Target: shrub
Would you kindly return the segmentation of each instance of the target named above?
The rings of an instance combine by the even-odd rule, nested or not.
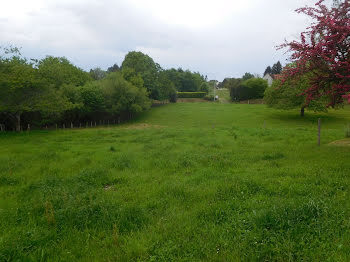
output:
[[[214,101],[214,96],[212,95],[207,95],[203,98],[206,100],[210,101]]]
[[[207,93],[205,92],[177,92],[178,99],[179,98],[201,98],[205,97]]]
[[[177,98],[178,98],[177,92],[173,92],[175,93],[171,93],[169,99],[170,102],[172,103],[176,103],[177,102]]]
[[[259,78],[252,78],[243,82],[238,80],[232,82],[232,84],[230,87],[230,94],[232,101],[241,101],[250,99],[254,99],[263,98],[265,89],[267,88],[267,81],[263,79]]]

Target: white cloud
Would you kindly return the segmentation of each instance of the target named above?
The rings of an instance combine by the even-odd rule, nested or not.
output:
[[[188,68],[219,79],[229,76],[240,76],[245,72],[262,73],[266,66],[284,59],[283,51],[276,51],[274,47],[283,42],[284,38],[295,38],[310,23],[304,16],[295,14],[293,10],[306,4],[312,5],[316,0],[247,0],[243,1],[239,0],[179,0],[175,1],[159,0],[63,0],[14,0],[3,3],[0,12],[0,45],[11,43],[23,47],[23,52],[29,57],[41,57],[45,55],[66,56],[79,66],[85,69],[98,66],[106,68],[116,62],[120,64],[128,51],[139,50],[147,53],[165,68],[174,67]]]

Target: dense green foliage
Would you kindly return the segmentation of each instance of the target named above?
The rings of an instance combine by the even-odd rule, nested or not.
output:
[[[140,52],[133,51],[128,53],[125,58],[122,64],[122,70],[130,69],[134,70],[136,74],[139,74],[142,78],[144,82],[145,87],[146,87],[150,94],[150,98],[155,99],[160,99],[160,90],[158,87],[158,73],[162,70],[159,64],[155,63],[151,57],[147,55]]]
[[[254,75],[248,72],[244,74],[241,79],[243,81],[251,79],[255,77]]]
[[[153,59],[147,55],[140,52],[133,51],[128,53],[125,58],[122,65],[122,72],[128,71],[128,73],[133,72],[141,77],[144,81],[144,85],[148,90],[150,98],[158,100],[169,100],[172,102],[176,102],[176,91],[185,92],[208,92],[208,85],[204,77],[198,73],[193,73],[188,70],[184,71],[181,69],[175,69],[163,70],[159,64],[155,63]]]
[[[89,77],[72,68],[70,64],[65,59],[55,59],[48,57],[35,64],[21,57],[18,51],[15,48],[12,56],[0,56],[0,112],[12,116],[16,124],[16,130],[20,132],[21,116],[25,113],[39,112],[44,115],[53,114],[57,114],[65,110],[72,108],[73,104],[64,96],[59,88],[61,85],[65,84],[68,77],[74,83],[82,83]]]
[[[127,81],[123,78],[121,73],[116,72],[110,74],[100,83],[105,102],[107,112],[115,116],[126,114],[133,114],[142,112],[150,107],[150,101],[147,97],[147,92],[145,88],[138,87]]]
[[[208,94],[205,92],[177,92],[178,99],[179,98],[202,98],[206,96]]]
[[[98,67],[97,68],[91,69],[89,73],[91,77],[95,80],[100,80],[104,78],[105,76],[106,78],[107,72]]]
[[[264,92],[268,85],[266,80],[259,78],[250,78],[250,79],[243,81],[240,79],[230,79],[230,81],[228,81],[227,87],[229,88],[230,92],[231,100],[234,101],[241,101],[245,100],[262,98],[264,96]]]
[[[56,88],[59,88],[65,84],[71,84],[75,86],[80,86],[84,84],[91,79],[88,73],[75,66],[69,62],[66,58],[62,57],[57,57],[48,56],[40,61],[39,60],[36,66],[38,70],[38,73],[41,78],[46,80],[48,84]]]
[[[179,92],[208,92],[209,89],[209,85],[206,80],[204,76],[203,76],[199,73],[192,73],[191,71],[187,70],[185,71],[180,68],[178,69],[173,69],[165,70],[164,73],[168,79],[169,79],[174,83],[175,89]]]
[[[56,57],[48,56],[41,60],[28,60],[22,57],[17,48],[8,48],[0,57],[0,124],[4,124],[7,130],[12,130],[16,126],[17,131],[26,127],[60,126],[81,125],[87,122],[112,121],[127,119],[149,108],[151,103],[151,99],[173,102],[177,102],[177,91],[198,92],[208,92],[208,85],[205,78],[198,73],[193,73],[188,70],[176,69],[164,70],[147,55],[140,52],[130,52],[126,55],[121,68],[116,63],[106,71],[98,68],[91,69],[88,73],[72,64],[69,60],[63,57]]]
[[[140,76],[117,72],[107,73],[98,68],[92,70],[88,73],[70,63],[66,58],[54,57],[49,56],[39,61],[35,60],[29,61],[21,56],[17,48],[9,50],[5,49],[5,54],[0,57],[0,124],[4,123],[8,130],[15,122],[17,132],[23,127],[61,124],[72,125],[79,125],[88,121],[108,120],[124,118],[129,119],[134,114],[142,112],[150,107],[150,102],[147,91],[143,86],[143,81]]]
[[[305,108],[315,111],[327,111],[327,102],[321,98],[307,103],[306,98],[302,93],[310,86],[307,76],[305,76],[296,81],[289,80],[281,84],[279,80],[275,80],[272,85],[265,90],[264,99],[265,103],[270,107],[280,109],[290,109],[299,108],[302,116],[304,116],[304,112]]]
[[[231,89],[233,87],[238,85],[242,80],[241,78],[226,78],[220,83],[219,83],[218,87],[220,88],[227,89]]]
[[[350,122],[350,109],[331,111],[326,115],[311,113],[303,118],[298,118],[298,111],[280,111],[260,105],[219,104],[209,103],[185,104],[181,103],[155,108],[142,114],[134,123],[116,127],[58,131],[36,131],[28,133],[0,133],[0,261],[299,261],[350,261],[349,229],[350,201],[348,192],[350,187],[349,168],[349,147],[331,146],[329,142],[344,138],[344,124]],[[317,147],[316,122],[322,117],[322,147]]]
[[[169,99],[170,102],[176,102],[177,100],[177,95],[176,88],[175,84],[171,80],[166,73],[166,71],[162,71],[159,73],[158,82],[159,83],[158,85],[160,89],[159,96],[160,99],[158,100],[164,100]]]

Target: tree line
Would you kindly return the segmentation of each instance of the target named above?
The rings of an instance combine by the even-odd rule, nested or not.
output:
[[[43,59],[27,59],[22,56],[19,49],[14,47],[3,48],[0,57],[0,124],[5,124],[7,129],[20,131],[24,127],[40,127],[58,124],[62,126],[81,123],[101,121],[111,121],[128,119],[150,107],[153,100],[176,102],[177,96],[177,91],[208,91],[208,85],[204,76],[198,73],[180,69],[171,69],[165,70],[150,57],[140,52],[129,52],[126,56],[120,67],[116,63],[105,71],[99,68],[91,69],[88,73],[73,64],[66,58],[48,56]]]

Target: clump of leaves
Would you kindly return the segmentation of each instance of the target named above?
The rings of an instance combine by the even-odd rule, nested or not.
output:
[[[232,131],[231,133],[231,137],[232,135],[235,140],[237,139],[237,134],[236,133]]]
[[[115,152],[116,151],[114,147],[112,146],[111,145],[110,150],[111,152]]]

